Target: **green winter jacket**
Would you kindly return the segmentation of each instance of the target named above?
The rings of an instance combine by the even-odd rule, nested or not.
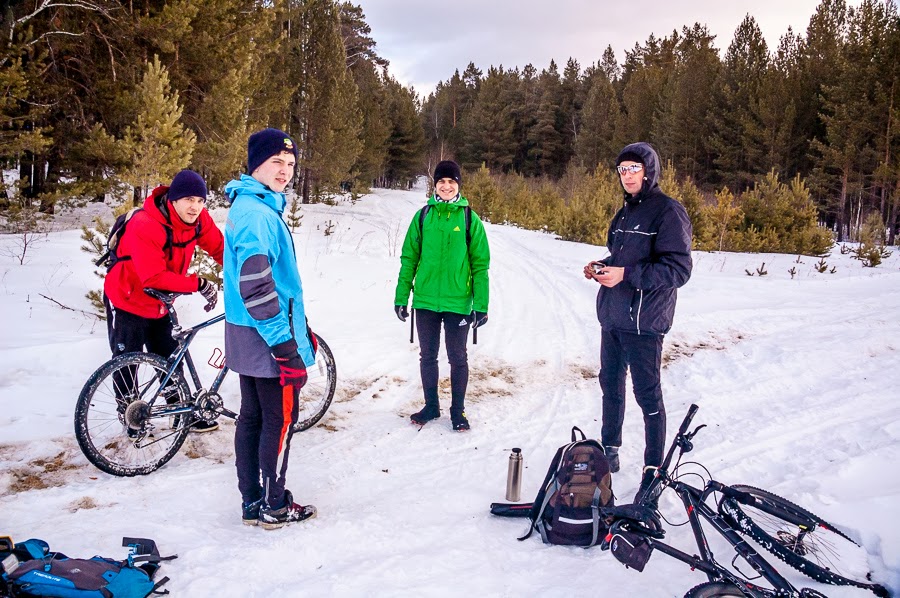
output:
[[[443,312],[469,314],[473,311],[488,313],[490,252],[483,223],[475,212],[471,212],[471,244],[467,247],[465,229],[465,207],[469,203],[463,196],[451,203],[439,202],[432,196],[428,202],[429,208],[423,224],[423,232],[419,228],[419,211],[415,214],[407,232],[401,253],[401,265],[395,295],[395,305],[407,305],[410,291],[414,292],[412,308]]]

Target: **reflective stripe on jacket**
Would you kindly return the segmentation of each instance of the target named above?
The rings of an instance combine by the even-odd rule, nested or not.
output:
[[[242,374],[260,377],[277,377],[279,370],[268,348],[294,338],[298,344],[299,354],[309,368],[315,361],[311,344],[307,335],[302,286],[297,263],[293,238],[282,216],[286,202],[284,194],[275,192],[250,176],[242,175],[240,179],[229,182],[224,191],[232,203],[225,229],[225,252],[223,270],[226,325],[226,357],[229,367]]]

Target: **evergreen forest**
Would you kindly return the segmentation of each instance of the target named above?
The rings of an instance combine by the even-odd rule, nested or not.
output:
[[[52,214],[58,205],[116,198],[139,203],[153,187],[187,166],[201,172],[214,192],[242,170],[248,134],[265,126],[281,127],[298,141],[299,161],[294,189],[302,202],[329,200],[339,193],[363,194],[371,187],[408,187],[417,177],[429,175],[440,159],[455,159],[465,168],[463,192],[486,220],[546,230],[568,240],[604,244],[607,225],[623,199],[613,165],[620,147],[637,140],[651,141],[663,159],[662,188],[685,204],[692,219],[696,249],[825,254],[835,241],[859,241],[878,247],[895,244],[900,217],[900,75],[900,17],[894,0],[865,0],[853,7],[842,0],[821,0],[804,31],[785,31],[776,47],[768,47],[758,23],[748,14],[724,47],[702,23],[687,24],[663,37],[654,36],[625,50],[622,64],[610,45],[594,63],[582,65],[572,57],[538,71],[533,65],[477,67],[474,62],[450,75],[425,98],[394,79],[359,5],[331,0],[53,0],[0,0],[0,87],[0,163],[20,176],[0,182],[0,213],[7,231],[36,214]]]

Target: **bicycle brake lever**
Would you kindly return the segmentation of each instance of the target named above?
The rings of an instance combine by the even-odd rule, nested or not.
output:
[[[707,427],[707,425],[705,424],[701,424],[691,432],[684,436],[687,440],[691,440],[701,429]]]

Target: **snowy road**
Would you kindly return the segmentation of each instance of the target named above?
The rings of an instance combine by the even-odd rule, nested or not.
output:
[[[104,326],[41,298],[40,293],[72,307],[87,309],[84,292],[99,286],[75,231],[52,233],[23,267],[4,256],[0,266],[0,532],[19,540],[38,536],[69,555],[122,555],[121,536],[154,537],[163,552],[180,556],[162,567],[174,596],[570,596],[574,593],[658,597],[679,596],[706,577],[663,555],[655,554],[642,574],[622,568],[606,551],[543,546],[537,538],[518,543],[524,524],[489,516],[489,502],[503,500],[508,450],[519,445],[525,457],[523,496],[533,496],[557,447],[566,441],[572,424],[599,436],[599,327],[594,312],[596,284],[582,278],[582,265],[605,254],[601,247],[557,241],[550,235],[487,224],[492,253],[490,322],[469,349],[471,373],[467,410],[473,429],[465,435],[449,430],[449,389],[442,394],[444,417],[419,430],[407,421],[421,401],[417,346],[409,343],[409,326],[394,318],[392,304],[403,234],[424,197],[422,192],[379,191],[355,204],[309,206],[295,237],[311,323],[335,351],[339,378],[335,402],[322,424],[294,438],[288,484],[298,499],[318,506],[317,520],[271,532],[240,526],[230,421],[214,434],[191,437],[182,452],[159,472],[137,479],[115,479],[92,468],[79,452],[71,431],[73,402],[87,376],[108,357]],[[692,454],[722,482],[752,484],[774,491],[841,525],[869,549],[875,579],[900,592],[900,400],[900,254],[871,270],[836,251],[827,259],[838,271],[821,274],[812,267],[819,258],[740,254],[695,254],[695,274],[680,294],[675,326],[666,340],[663,380],[670,431],[675,429],[692,401],[702,406],[696,423],[707,423]],[[628,404],[621,470],[613,484],[620,501],[630,501],[639,477],[643,432],[638,407]],[[220,341],[221,329],[212,329],[196,340],[195,358],[200,363]],[[200,298],[180,299],[179,312],[185,324],[205,318]],[[832,596],[866,596],[862,590],[818,586],[786,571],[792,580]],[[660,506],[671,523],[683,522],[675,497],[664,495]],[[669,527],[671,543],[692,553],[687,529]],[[236,377],[227,382],[223,396],[233,409],[238,403]],[[723,563],[732,560],[726,546],[712,544]],[[768,276],[746,276],[765,261]]]

